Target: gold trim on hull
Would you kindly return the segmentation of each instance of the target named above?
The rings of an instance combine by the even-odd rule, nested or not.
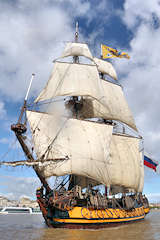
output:
[[[74,223],[82,224],[86,223],[84,224],[89,224],[93,223],[91,224],[104,223],[113,223],[128,222],[138,220],[144,219],[145,215],[141,215],[143,216],[135,217],[125,218],[109,219],[83,219],[79,220],[81,219],[62,219],[54,218],[53,221],[58,223]]]
[[[143,206],[129,211],[121,209],[113,209],[111,208],[95,210],[82,207],[74,207],[72,210],[68,211],[69,215],[69,218],[53,218],[50,223],[54,227],[59,227],[60,225],[64,227],[68,227],[66,226],[69,225],[68,229],[72,225],[75,229],[77,225],[88,225],[90,229],[91,228],[98,228],[94,226],[97,225],[103,225],[105,228],[105,224],[111,225],[110,224],[116,225],[124,223],[128,223],[133,222],[139,220],[143,220],[145,216],[149,211],[149,207],[145,209]]]

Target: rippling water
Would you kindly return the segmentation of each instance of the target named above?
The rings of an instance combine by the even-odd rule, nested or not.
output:
[[[152,211],[146,218],[144,221],[134,223],[127,225],[123,225],[119,227],[112,228],[108,228],[103,230],[82,230],[60,229],[51,229],[47,228],[41,215],[22,215],[18,214],[8,215],[0,215],[0,240],[52,240],[50,239],[59,240],[113,240],[111,239],[120,240],[160,240],[160,211]]]

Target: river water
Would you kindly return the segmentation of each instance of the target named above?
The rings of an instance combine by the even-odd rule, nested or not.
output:
[[[146,217],[144,221],[136,222],[128,225],[124,225],[117,227],[100,230],[87,230],[55,229],[51,229],[47,228],[41,215],[14,214],[6,215],[0,215],[0,240],[54,240],[109,240],[154,240],[160,240],[160,211],[154,210]]]

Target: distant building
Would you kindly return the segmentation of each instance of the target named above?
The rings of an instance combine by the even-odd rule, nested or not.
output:
[[[38,204],[37,201],[31,200],[30,199],[26,197],[22,197],[19,202],[19,206],[22,207],[27,207],[36,208],[40,206]]]
[[[12,200],[7,199],[6,197],[0,196],[0,207],[16,206],[18,205],[18,201]]]
[[[0,196],[0,208],[5,207],[13,206],[26,207],[37,208],[39,207],[37,201],[31,200],[30,199],[26,197],[22,197],[19,201],[14,200],[10,200],[7,198],[3,196]]]

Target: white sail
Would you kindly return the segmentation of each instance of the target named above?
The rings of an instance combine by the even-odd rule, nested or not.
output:
[[[110,171],[111,179],[111,183],[112,185],[116,185],[125,186],[123,187],[134,189],[139,192],[142,192],[143,188],[144,167],[143,166],[142,154],[139,150],[139,145],[140,139],[133,137],[128,137],[124,135],[113,135],[111,144],[110,148],[111,152],[110,153],[111,158],[110,159],[110,164],[108,168],[109,173]]]
[[[39,159],[44,155],[46,151],[52,143],[61,129],[64,125],[67,120],[66,118],[63,118],[56,115],[53,119],[53,116],[50,114],[43,113],[31,111],[26,111],[27,118],[29,122],[32,134],[33,135],[34,149],[37,155],[38,159]],[[55,158],[52,154],[52,152],[51,151],[49,156],[48,154],[48,159],[52,159]],[[64,158],[66,157],[61,155],[60,158]]]
[[[140,177],[139,186],[137,192],[142,192],[143,191],[144,183],[144,154],[142,150],[140,153]]]
[[[104,92],[105,98],[104,96],[105,105],[109,113],[111,119],[117,120],[127,124],[128,125],[137,131],[137,130],[134,119],[131,112],[123,93],[121,86],[117,85],[107,81],[103,81],[102,79],[103,90],[104,88]]]
[[[60,176],[68,174],[73,174],[86,177],[105,185],[118,185],[133,189],[137,191],[142,191],[143,187],[143,170],[142,155],[139,151],[139,139],[137,138],[118,135],[112,135],[112,126],[98,123],[96,122],[83,121],[75,119],[69,119],[60,124],[56,121],[54,116],[46,114],[28,111],[27,115],[33,135],[33,139],[35,147],[35,150],[39,159],[43,156],[44,163],[40,164],[38,168],[43,176],[48,177],[55,175],[56,176]],[[55,161],[44,161],[50,159],[58,159]]]
[[[124,96],[121,86],[115,84],[107,81],[102,80],[102,84],[104,92],[104,97],[99,100],[101,101],[97,101],[96,99],[89,98],[85,98],[83,107],[79,114],[81,118],[87,118],[100,117],[106,119],[112,120],[116,120],[122,122],[126,124],[132,128],[137,131],[136,125],[135,124],[134,119],[127,103]]]
[[[70,42],[68,43],[67,43],[65,48],[61,56],[61,58],[67,57],[70,56],[83,56],[88,58],[92,60],[93,60],[92,54],[91,53],[89,49],[87,44],[81,43],[74,43]]]
[[[29,121],[33,135],[33,139],[36,153],[39,159],[42,155],[44,160],[47,159],[63,158],[68,157],[68,160],[58,161],[55,163],[48,164],[46,161],[45,167],[39,167],[45,177],[49,177],[54,175],[59,176],[70,174],[74,174],[90,178],[96,181],[101,182],[102,178],[107,174],[105,167],[107,163],[109,155],[109,147],[112,135],[112,126],[105,125],[92,122],[78,120],[76,119],[70,119],[65,122],[63,126],[58,128],[53,116],[51,115],[40,113],[27,111],[27,117]]]
[[[97,66],[99,72],[104,73],[102,74],[106,74],[108,75],[114,79],[117,80],[117,75],[115,70],[112,64],[108,62],[98,58],[94,57],[93,59]]]
[[[49,80],[47,84],[35,101],[36,102],[51,99],[57,96],[91,96],[94,98],[100,99],[101,98],[103,94],[102,90],[101,81],[98,74],[97,67],[94,65],[79,64],[73,63],[68,63],[56,62],[54,66],[53,71]]]

